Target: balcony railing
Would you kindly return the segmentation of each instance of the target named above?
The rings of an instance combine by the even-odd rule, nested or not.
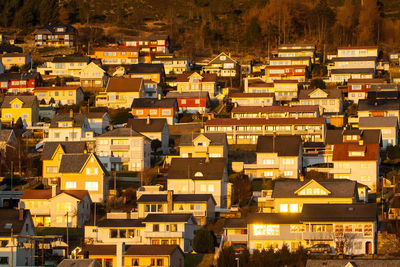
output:
[[[159,232],[145,231],[144,233],[144,237],[147,238],[157,237],[162,238],[180,238],[184,237],[184,233],[182,232]]]
[[[303,239],[306,240],[333,240],[334,238],[334,233],[332,232],[303,232]]]
[[[173,213],[188,213],[193,214],[193,216],[197,217],[206,216],[206,211],[200,210],[174,210]]]
[[[235,235],[228,235],[227,237],[227,241],[232,242],[245,242],[249,241],[247,239],[247,234],[237,234]]]

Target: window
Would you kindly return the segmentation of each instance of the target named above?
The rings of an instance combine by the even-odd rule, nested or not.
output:
[[[343,224],[336,224],[335,227],[335,236],[342,236],[343,234]]]
[[[57,173],[58,172],[58,168],[56,167],[47,167],[46,171],[47,169],[47,173]]]
[[[200,104],[200,99],[196,99],[195,102],[195,104]]]
[[[89,191],[98,191],[98,182],[85,182],[85,189]]]
[[[289,206],[290,212],[297,213],[298,211],[298,204],[290,204]]]
[[[344,228],[345,232],[353,232],[353,225],[349,224],[348,224],[346,225],[345,226],[345,230]]]
[[[153,232],[159,232],[159,224],[153,224]]]
[[[272,159],[264,159],[263,162],[265,165],[270,165],[274,164],[274,160]]]
[[[171,110],[169,109],[163,109],[162,111],[162,115],[171,115]]]
[[[294,164],[294,159],[283,159],[283,164],[290,165]]]
[[[87,168],[86,170],[86,174],[89,175],[94,175],[98,174],[98,168]]]
[[[293,176],[293,171],[284,171],[284,175],[285,177],[292,176]]]
[[[3,265],[8,265],[9,263],[9,258],[7,257],[0,257],[0,264]]]
[[[205,184],[201,184],[200,187],[200,191],[202,192],[206,192],[207,190],[206,185]]]
[[[68,182],[66,182],[65,187],[67,189],[75,189],[76,187],[76,182],[70,181]]]
[[[212,185],[208,185],[208,192],[214,192],[214,185],[210,184]]]
[[[372,236],[372,225],[370,224],[366,225],[364,225],[364,236]]]
[[[110,233],[109,231],[110,235],[110,238],[118,238],[118,230],[116,229],[110,229]]]
[[[304,225],[290,225],[290,232],[292,233],[296,233],[305,232],[306,228],[306,226]]]
[[[177,232],[177,224],[171,224],[170,227],[170,232]]]
[[[264,171],[264,177],[273,177],[273,171]]]
[[[186,104],[186,99],[182,99],[181,102],[181,104]]]
[[[288,204],[280,204],[280,212],[288,212]]]
[[[157,110],[152,109],[151,111],[150,109],[150,115],[156,115],[157,114]]]
[[[139,259],[132,259],[131,265],[134,266],[139,266]]]
[[[136,110],[136,115],[143,115],[143,110]]]
[[[258,236],[259,235],[265,235],[278,236],[280,231],[280,226],[278,225],[253,225],[254,235]]]
[[[16,104],[13,104],[13,108],[19,108],[22,106],[18,103],[14,103]]]
[[[357,233],[362,233],[363,229],[363,225],[358,224],[356,225],[355,226],[354,231]]]

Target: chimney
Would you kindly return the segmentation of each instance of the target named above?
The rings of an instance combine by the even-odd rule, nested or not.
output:
[[[299,176],[300,181],[304,181],[304,176],[302,175]]]
[[[210,159],[209,157],[209,153],[206,153],[206,157],[205,162],[208,163],[209,163]]]
[[[52,192],[51,190],[52,195],[50,196],[55,197],[57,194],[57,185],[52,185],[52,190],[51,188]]]
[[[149,125],[150,123],[150,115],[147,116],[146,124]]]
[[[24,219],[24,209],[19,209],[18,212],[19,212],[19,216],[18,220],[21,221],[25,220]]]
[[[168,213],[172,213],[173,201],[173,192],[172,190],[168,190],[167,195],[167,211]]]
[[[70,109],[70,118],[73,119],[73,111],[74,110]]]

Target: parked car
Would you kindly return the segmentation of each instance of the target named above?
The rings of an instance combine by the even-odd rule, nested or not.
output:
[[[332,249],[330,245],[328,244],[316,244],[310,247],[306,248],[306,250],[308,254],[317,253],[322,253],[327,254],[332,252]]]

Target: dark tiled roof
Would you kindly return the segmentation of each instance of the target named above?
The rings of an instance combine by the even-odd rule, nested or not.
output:
[[[327,99],[338,98],[340,98],[342,93],[342,91],[338,89],[319,89],[321,90],[326,93],[327,93]],[[301,89],[303,90],[299,90],[299,99],[314,99],[309,96],[309,95],[317,89]],[[322,97],[316,97],[315,99],[325,98],[321,96]]]
[[[145,37],[143,36],[129,37],[130,38],[124,41],[143,41],[160,40],[165,40],[169,39],[169,36],[165,34],[152,34],[152,35]]]
[[[60,57],[54,57],[52,61],[54,63],[68,63],[73,62],[73,63],[77,62],[84,63],[89,63],[90,59],[90,57],[86,57],[72,56],[64,56]]]
[[[29,210],[25,210],[23,211],[24,217],[23,215],[23,220],[19,220],[19,210],[15,209],[0,209],[0,236],[3,237],[10,237],[11,231],[11,229],[7,229],[5,226],[10,223],[12,226],[14,234],[20,234],[24,226],[24,223],[27,217],[28,215],[29,217],[30,212]]]
[[[378,46],[340,46],[342,47],[337,47],[338,50],[346,50],[361,49],[378,49]]]
[[[396,99],[360,99],[358,105],[358,111],[374,111],[372,110],[379,111],[396,110],[400,110],[400,101]]]
[[[360,204],[304,204],[301,215],[301,222],[309,222],[316,221],[320,222],[327,221],[331,222],[350,221],[376,221],[377,213],[377,207],[376,203],[369,203],[365,204],[364,203]]]
[[[216,74],[202,73],[204,74],[199,74],[203,77],[202,82],[216,82],[217,80],[217,76]],[[189,73],[178,74],[177,77],[177,82],[189,82],[189,77],[195,72],[187,72]]]
[[[3,52],[11,53],[16,52],[21,53],[23,52],[22,48],[14,45],[0,45],[0,53],[5,53]]]
[[[228,97],[233,98],[254,98],[258,97],[262,98],[267,97],[273,97],[276,95],[273,93],[232,93],[228,95],[230,96]]]
[[[213,201],[215,204],[215,200],[211,194],[173,194],[173,202],[207,202],[211,197]],[[139,203],[160,202],[167,202],[167,194],[144,194],[136,201]]]
[[[375,91],[388,90],[393,91],[391,90],[398,91],[399,89],[399,85],[395,83],[384,83],[384,81],[382,78],[383,81],[381,83],[377,84],[372,84],[370,88],[370,91]],[[377,79],[377,80],[381,80],[382,79]]]
[[[345,143],[341,144],[335,144],[333,152],[333,155],[332,160],[335,161],[378,161],[379,159],[379,153],[380,149],[379,148],[380,144],[366,144],[362,145],[356,144],[348,144]],[[364,151],[364,156],[349,156],[349,151]]]
[[[141,203],[156,202],[167,202],[167,194],[143,194],[137,201],[137,203]]]
[[[384,79],[372,78],[370,79],[348,79],[348,84],[381,84],[385,83],[385,81]]]
[[[179,144],[181,146],[193,146],[193,140],[199,136],[202,135],[206,137],[206,138],[210,140],[210,145],[213,146],[220,146],[226,144],[227,144],[227,138],[226,133],[185,133],[181,136]]]
[[[288,83],[293,84],[297,84],[299,83],[298,80],[274,80],[274,83],[279,83],[277,84],[281,83],[285,84]]]
[[[395,127],[398,123],[398,119],[395,117],[360,117],[359,120],[359,127]]]
[[[280,156],[299,156],[301,143],[301,136],[276,136],[275,138],[272,136],[259,136],[257,143],[257,150],[256,148],[257,153],[276,153]]]
[[[274,189],[272,195],[273,198],[311,198],[315,197],[320,198],[351,198],[355,196],[357,191],[357,182],[345,179],[338,179],[336,180],[317,180],[316,182],[331,192],[329,195],[308,196],[295,194],[295,192],[305,185],[310,182],[310,180],[304,181],[276,181],[274,185]]]
[[[186,222],[190,220],[191,218],[195,223],[195,219],[194,219],[192,214],[188,213],[181,213],[183,214],[177,213],[174,213],[170,214],[148,214],[144,220],[142,221],[146,223],[163,222]]]
[[[99,136],[100,137],[137,137],[144,136],[130,128],[117,128],[115,129],[107,132]]]
[[[325,259],[321,260],[317,259],[308,259],[307,262],[306,267],[343,267],[347,266],[356,267],[391,267],[400,266],[400,260],[394,259]],[[346,265],[350,263],[352,265]]]
[[[113,245],[89,245],[87,244],[82,247],[82,251],[78,254],[80,255],[84,255],[86,251],[87,252],[89,253],[89,256],[97,255],[101,256],[102,255],[108,256],[112,256],[116,255],[116,245],[112,244]]]
[[[224,228],[247,228],[246,220],[245,219],[233,218],[227,218],[225,221]]]
[[[149,119],[149,124],[147,124],[147,119],[131,118],[128,119],[127,127],[131,128],[137,132],[162,132],[166,124],[166,119],[162,118],[158,119],[154,119],[154,118]]]
[[[361,135],[361,141],[362,139],[365,144],[379,144],[380,142],[380,130],[360,130],[357,129],[353,130],[329,130],[326,132],[326,136],[325,143],[329,145],[334,144],[340,144],[344,143],[343,140],[343,135]],[[359,141],[355,141],[356,144]]]
[[[225,53],[223,52],[217,56],[209,62],[209,64],[213,64],[230,63],[238,63],[230,57]],[[222,60],[221,61],[220,56],[225,56],[226,58],[226,60]]]
[[[141,227],[145,227],[145,224],[143,224],[143,220],[141,219],[105,219],[103,220],[98,222],[97,225],[99,227],[105,227],[109,228],[118,227],[123,227],[130,228],[130,227],[134,228]]]
[[[101,264],[95,259],[64,259],[56,266],[59,267],[101,267]]]
[[[181,179],[204,180],[220,180],[224,177],[225,163],[225,158],[210,158],[208,163],[205,158],[172,158],[171,165],[168,174],[168,179]]]
[[[71,118],[69,113],[62,113],[60,114],[56,114],[56,115],[51,122],[50,127],[51,128],[58,128],[58,122],[68,122],[73,121],[73,127],[82,127],[85,121],[86,115],[84,114],[73,114],[73,118]]]
[[[299,118],[298,119],[294,118],[268,118],[270,119],[262,118],[244,118],[240,119],[234,118],[218,118],[209,120],[206,122],[206,126],[221,125],[226,125],[230,126],[235,125],[314,125],[319,124],[317,125],[325,124],[325,118]]]
[[[132,74],[139,73],[137,74],[148,73],[164,73],[164,65],[162,64],[140,63],[142,64],[134,64],[130,66],[129,74],[130,73],[134,73]]]
[[[0,142],[8,142],[8,141],[10,137],[13,132],[13,130],[5,129],[1,129],[0,132]]]
[[[308,56],[304,56],[300,57],[280,57],[272,58],[271,57],[270,62],[272,61],[287,60],[310,60],[310,57]],[[298,49],[299,51],[303,49]]]
[[[176,99],[183,98],[209,98],[209,96],[208,91],[182,92],[172,91],[174,92],[168,92],[166,96],[166,98],[178,98]]]
[[[61,34],[70,33],[75,33],[76,31],[76,29],[72,26],[69,24],[57,24],[55,25],[47,25],[38,29],[35,33],[37,34],[44,33],[50,33],[54,34],[57,33],[56,30],[56,28],[60,27],[64,27],[66,30]]]
[[[81,153],[79,154],[64,154],[61,159],[59,173],[79,173],[82,169],[87,161],[91,155],[90,153]]]
[[[86,143],[83,141],[70,141],[66,142],[45,142],[43,149],[42,156],[41,160],[47,160],[51,159],[58,145],[61,145],[62,148],[66,154],[77,153],[83,153],[86,147]]]
[[[132,107],[133,108],[172,108],[177,106],[177,100],[173,98],[163,99],[157,100],[159,99],[141,98],[136,98],[133,100]]]
[[[21,199],[50,199],[52,196],[52,189],[26,189],[21,197]]]
[[[142,89],[141,85],[142,85],[143,78],[110,78],[108,82],[106,90],[106,92],[138,92]]]
[[[32,73],[4,73],[0,74],[0,81],[21,80],[38,79],[40,78],[40,73],[34,72]]]
[[[31,108],[35,105],[39,105],[38,104],[36,96],[19,95],[17,96],[5,96],[2,104],[1,108],[11,108],[11,106],[10,102],[15,99],[17,98],[23,102],[22,107],[23,108]]]
[[[252,213],[254,214],[249,214],[247,218],[247,223],[250,224],[295,224],[300,222],[300,214],[277,213]]]
[[[183,253],[178,245],[130,245],[126,250],[124,255],[135,256],[135,255],[139,256],[143,255],[143,256],[147,255],[162,256],[169,256],[173,254],[176,250],[180,251],[183,256]]]
[[[351,73],[352,74],[367,74],[374,73],[375,71],[375,69],[371,68],[354,68],[350,69],[333,69],[331,70],[331,74],[347,74]]]

